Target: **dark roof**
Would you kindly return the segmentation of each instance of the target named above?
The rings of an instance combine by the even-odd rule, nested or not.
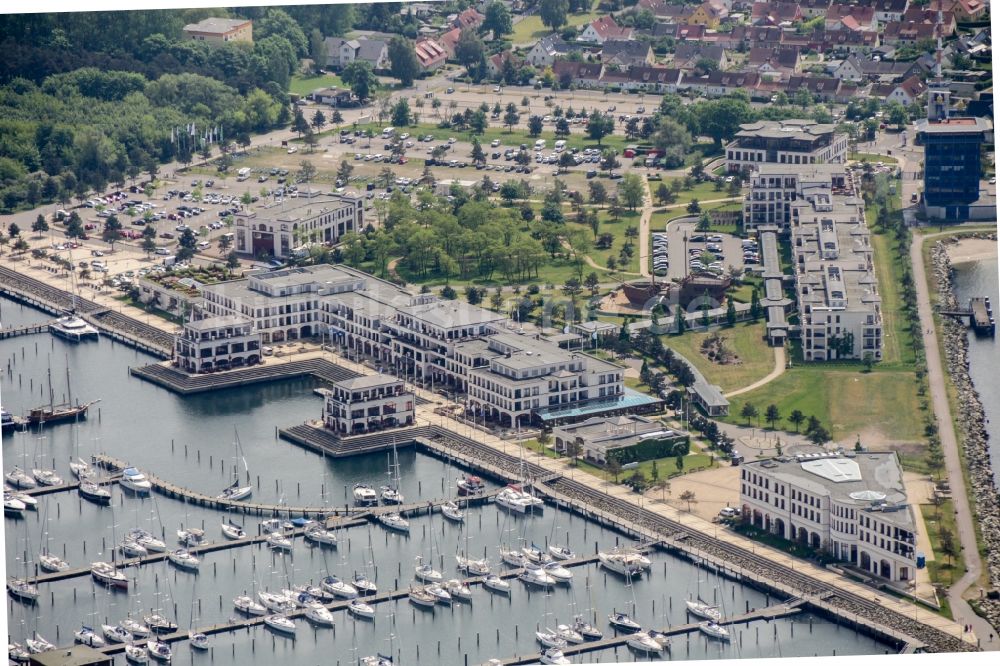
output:
[[[610,58],[621,56],[636,58],[646,58],[651,51],[651,47],[648,43],[631,40],[607,40],[602,47],[602,59],[606,60]]]
[[[879,12],[888,12],[901,13],[906,10],[909,0],[853,0],[853,3],[865,7],[870,7]]]
[[[632,66],[628,72],[628,78],[630,82],[642,83],[675,84],[679,83],[682,73],[680,69],[645,66]]]
[[[557,59],[553,64],[553,71],[554,75],[560,78],[567,76],[574,79],[591,79],[595,80],[599,79],[604,65],[600,63],[594,63],[576,62],[567,60]]]
[[[758,66],[768,63],[775,67],[793,69],[798,65],[799,51],[798,47],[780,47],[776,48],[762,47],[755,47],[750,50],[748,58],[748,63],[752,66]]]

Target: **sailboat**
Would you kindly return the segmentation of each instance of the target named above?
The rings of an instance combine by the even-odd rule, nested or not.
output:
[[[380,496],[383,503],[389,505],[396,505],[404,503],[404,495],[399,491],[400,483],[399,466],[397,450],[393,439],[391,456],[388,468],[389,485],[385,485],[380,488]]]
[[[90,406],[100,401],[95,400],[84,403],[72,404],[72,397],[70,379],[70,373],[67,358],[67,386],[68,398],[67,402],[58,404],[54,403],[54,393],[51,378],[51,367],[48,371],[48,376],[50,400],[48,405],[34,408],[30,410],[27,419],[29,425],[37,425],[63,422],[80,418],[85,418]]]
[[[242,539],[246,537],[246,533],[242,526],[234,522],[230,518],[221,523],[221,529],[223,534],[227,539],[236,540]]]
[[[245,485],[240,485],[238,469],[236,462],[237,457],[242,460],[245,472],[249,478],[249,474],[245,458],[242,454],[238,433],[234,425],[234,455],[233,478],[232,484],[221,492],[216,499],[235,501],[243,500],[249,498],[252,494],[253,490],[253,486],[249,484]]]
[[[15,577],[9,577],[7,580],[7,589],[10,596],[15,599],[28,604],[35,604],[39,596],[39,587],[28,579],[29,571],[29,563],[27,559],[27,553],[31,552],[30,541],[27,524],[26,522],[24,535],[25,547],[24,551],[25,557],[21,563],[23,566],[23,578]]]

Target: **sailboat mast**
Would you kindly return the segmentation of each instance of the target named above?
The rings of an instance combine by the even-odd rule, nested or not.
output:
[[[67,354],[66,359],[66,365],[67,387],[67,392],[68,404],[72,407],[72,397],[70,377],[70,368]]]

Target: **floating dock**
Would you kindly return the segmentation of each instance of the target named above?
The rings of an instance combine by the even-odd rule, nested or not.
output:
[[[953,317],[967,322],[977,335],[995,336],[996,328],[994,314],[989,297],[975,297],[970,299],[968,308],[964,309],[944,310],[937,310],[940,315]]]

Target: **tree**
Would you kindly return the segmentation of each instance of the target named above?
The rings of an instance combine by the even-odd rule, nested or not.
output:
[[[318,108],[311,119],[311,124],[315,132],[319,133],[327,123],[326,115]]]
[[[230,236],[228,234],[224,234],[219,237],[218,244],[219,255],[226,255],[229,251],[231,249],[232,243]]]
[[[614,477],[614,482],[618,484],[618,478],[622,470],[622,465],[618,458],[614,456],[610,456],[606,460],[605,467],[606,472]]]
[[[763,313],[763,308],[760,299],[760,295],[757,287],[753,287],[751,294],[750,316],[755,320],[759,319]]]
[[[644,188],[642,178],[638,175],[634,173],[626,173],[618,186],[619,195],[629,209],[633,211],[643,203],[644,195]]]
[[[390,72],[392,76],[400,80],[403,87],[411,87],[416,76],[421,72],[421,67],[415,53],[413,42],[401,36],[395,36],[389,41],[388,54],[390,61]]]
[[[591,272],[586,278],[583,285],[590,291],[592,296],[596,296],[600,288],[600,283],[599,278],[596,272]]]
[[[406,99],[402,98],[392,107],[391,122],[397,127],[405,127],[409,125],[411,121],[411,117],[409,105]]]
[[[730,140],[740,128],[740,125],[754,120],[755,114],[747,100],[735,97],[724,97],[719,99],[699,103],[694,106],[693,111],[697,116],[700,133],[710,137],[714,140],[717,146],[721,146],[723,140]]]
[[[122,225],[115,214],[106,219],[102,235],[102,240],[110,245],[111,250],[113,251],[115,242],[121,239],[122,235]]]
[[[345,184],[349,181],[354,169],[353,165],[346,160],[343,160],[339,166],[336,174],[336,178]]]
[[[19,254],[22,254],[27,251],[30,247],[29,243],[25,239],[18,236],[12,247],[13,251]]]
[[[310,57],[312,60],[313,71],[318,74],[322,74],[326,61],[326,51],[323,34],[319,29],[315,28],[310,32]]]
[[[600,205],[605,203],[607,199],[607,192],[603,183],[598,180],[593,180],[588,183],[589,193],[589,199],[591,204]]]
[[[178,248],[176,252],[177,261],[187,261],[191,259],[195,252],[197,241],[195,234],[190,228],[186,228],[182,233],[178,241]]]
[[[362,103],[366,102],[378,85],[378,81],[374,74],[371,65],[367,61],[359,60],[354,60],[347,65],[341,73],[341,79],[350,86],[353,93]]]
[[[796,433],[798,433],[801,425],[806,419],[805,415],[798,409],[794,409],[791,413],[788,418],[789,421],[794,424],[796,429]]]
[[[20,228],[15,222],[10,222],[8,229],[8,234],[11,239],[18,238],[21,232]]]
[[[700,213],[701,209],[699,201],[694,197],[689,203],[686,208],[687,212],[691,214],[696,214]]]
[[[566,442],[565,449],[565,455],[571,458],[574,467],[578,465],[578,458],[582,455],[583,451],[582,443],[575,439]]]
[[[573,155],[568,152],[563,152],[560,156],[558,163],[559,170],[564,172],[575,165],[576,163]]]
[[[567,18],[569,10],[569,0],[541,0],[538,7],[538,12],[542,23],[553,31],[558,31],[561,27],[567,23]]]
[[[455,45],[455,57],[458,62],[467,68],[467,70],[479,65],[485,58],[485,46],[481,37],[471,28],[465,28],[460,31],[459,38]]]
[[[808,433],[807,436],[811,443],[817,446],[821,446],[830,441],[831,436],[828,430],[824,427],[820,426]]]
[[[148,225],[143,228],[142,235],[142,241],[141,248],[147,255],[147,259],[156,249],[156,232],[155,227]]]
[[[737,320],[737,314],[734,300],[731,294],[727,298],[727,303],[726,318],[727,326],[734,327]]]
[[[947,528],[941,527],[939,530],[939,547],[942,555],[947,556],[949,565],[951,565],[952,558],[958,555],[953,532]]]
[[[474,163],[486,163],[486,155],[477,137],[473,137],[472,142],[472,148],[470,156]]]
[[[66,238],[77,239],[81,238],[85,235],[85,231],[83,227],[82,221],[79,215],[76,211],[72,211],[68,219],[65,231]]]
[[[684,458],[684,454],[679,454],[675,456],[675,466],[678,472],[683,472],[685,465]]]
[[[486,6],[485,17],[480,29],[484,32],[492,31],[494,40],[502,39],[502,37],[513,32],[513,23],[511,14],[508,8],[501,2],[495,0]]]
[[[298,175],[301,182],[307,182],[313,180],[317,173],[317,169],[310,160],[302,160],[300,163],[300,168]]]
[[[528,123],[529,135],[532,137],[536,137],[540,135],[543,130],[543,119],[541,116],[533,115],[529,117]]]
[[[613,118],[600,112],[595,109],[589,118],[586,129],[587,134],[590,139],[596,140],[600,146],[603,138],[612,133],[614,128],[614,122]]]
[[[231,272],[239,268],[240,264],[239,258],[235,250],[231,250],[227,256],[226,265],[227,269]]]
[[[873,368],[875,361],[873,354],[870,352],[865,352],[862,360],[864,366],[865,372],[871,372]]]
[[[301,138],[303,134],[310,130],[310,126],[308,122],[305,118],[300,108],[296,107],[295,113],[293,119],[292,128],[298,135]]]
[[[748,427],[750,425],[751,419],[754,419],[758,417],[759,413],[757,409],[752,403],[746,402],[741,410],[741,417],[746,418]]]
[[[670,187],[666,183],[662,182],[657,186],[656,195],[661,204],[670,204],[676,201],[676,197]]]
[[[31,230],[40,237],[49,230],[49,225],[43,214],[39,214],[36,219],[32,224]]]
[[[675,306],[675,324],[676,334],[680,335],[684,333],[687,327],[686,319],[682,308],[681,308],[679,304]]]
[[[679,497],[682,501],[686,502],[689,514],[691,510],[691,503],[697,501],[695,492],[692,490],[684,490]]]
[[[517,110],[516,106],[512,103],[509,103],[506,108],[506,111],[503,118],[504,125],[508,128],[508,132],[511,133],[513,129],[513,126],[517,125],[520,119],[520,115]]]
[[[781,416],[779,408],[774,404],[770,404],[766,407],[765,414],[765,419],[771,424],[771,429],[775,429],[775,423],[781,420]]]

